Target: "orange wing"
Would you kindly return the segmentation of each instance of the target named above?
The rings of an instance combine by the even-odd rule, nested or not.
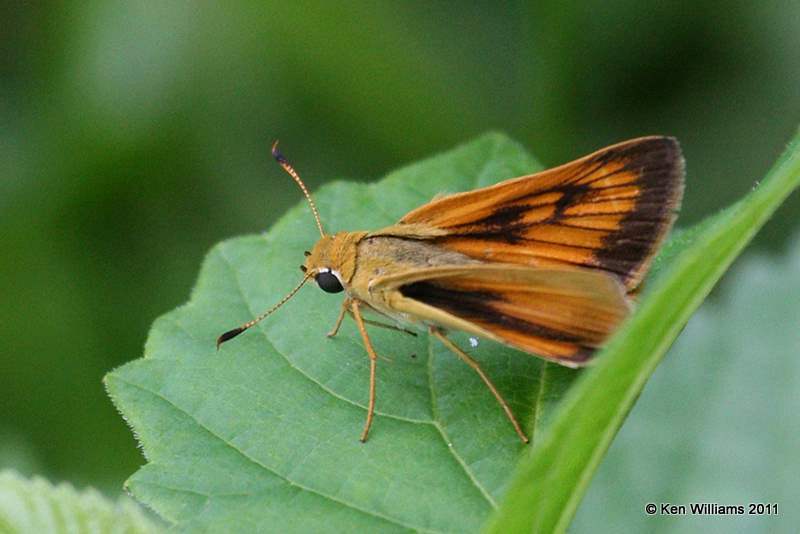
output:
[[[418,238],[427,239],[443,247],[484,261],[543,266],[572,266],[589,267],[614,273],[631,292],[638,286],[660,244],[673,224],[682,197],[684,168],[682,155],[677,140],[667,137],[645,137],[617,144],[561,166],[532,175],[509,180],[489,187],[452,195],[433,201],[410,212],[401,219],[400,224],[435,228],[437,235],[420,233]]]
[[[424,269],[378,278],[373,285],[372,291],[387,291],[392,310],[408,314],[425,322],[482,336],[572,367],[583,365],[629,313],[630,308],[624,289],[617,279],[604,273],[585,269],[544,268],[499,264],[470,264],[458,266]]]

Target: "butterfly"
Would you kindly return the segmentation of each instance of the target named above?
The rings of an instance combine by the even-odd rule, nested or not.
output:
[[[475,370],[498,401],[523,443],[529,441],[503,397],[475,360],[448,337],[450,331],[463,331],[477,337],[490,339],[565,366],[583,367],[632,311],[635,295],[657,251],[674,223],[683,194],[684,162],[677,139],[652,135],[615,144],[563,165],[482,188],[437,198],[407,213],[395,225],[372,231],[325,232],[316,205],[297,172],[273,144],[272,155],[300,187],[307,200],[321,237],[305,256],[302,281],[277,304],[258,317],[218,337],[218,346],[258,323],[285,303],[312,277],[324,292],[345,294],[337,321],[328,335],[334,337],[347,314],[353,316],[370,360],[369,403],[361,440],[366,442],[374,416],[377,356],[366,325],[382,326],[412,333],[408,326],[422,328]],[[364,311],[390,320],[389,324],[364,318]]]

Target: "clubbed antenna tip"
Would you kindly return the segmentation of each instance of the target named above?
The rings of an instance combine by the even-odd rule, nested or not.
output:
[[[243,332],[246,329],[242,327],[238,327],[228,331],[219,336],[216,342],[216,347],[218,351],[221,345],[221,344],[235,337]]]
[[[279,140],[276,139],[272,145],[271,152],[272,156],[280,163],[282,164],[287,162],[285,158],[279,150],[278,147]]]
[[[278,139],[273,144],[271,150],[272,155],[285,171],[291,176],[301,189],[308,202],[316,223],[320,232],[321,236],[325,236],[318,210],[308,190],[299,175],[278,149]]]

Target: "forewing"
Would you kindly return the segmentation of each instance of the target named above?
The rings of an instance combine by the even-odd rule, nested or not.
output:
[[[422,236],[444,247],[485,261],[543,266],[578,266],[603,270],[617,275],[629,291],[638,286],[655,252],[673,223],[682,197],[683,185],[683,160],[677,140],[667,137],[646,137],[614,145],[567,164],[532,175],[509,180],[486,188],[447,196],[417,208],[402,218],[398,226],[411,225],[431,228],[430,236]]]
[[[374,289],[389,291],[392,308],[431,323],[484,336],[569,366],[579,366],[587,362],[596,348],[602,344],[628,314],[630,308],[624,289],[615,277],[600,272],[583,269],[539,268],[514,265],[476,264],[465,266],[419,270],[408,275],[400,274],[378,280]]]

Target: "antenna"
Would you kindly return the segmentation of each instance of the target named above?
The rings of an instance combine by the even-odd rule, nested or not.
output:
[[[312,275],[314,273],[308,271],[300,283],[275,305],[265,312],[256,318],[249,321],[238,327],[228,331],[219,336],[216,343],[218,351],[221,344],[239,335],[265,318],[275,311],[291,298],[293,297]]]
[[[321,236],[325,236],[318,210],[308,190],[296,171],[277,148],[278,144],[278,139],[272,145],[271,153],[276,160],[282,167],[295,181],[299,185],[309,204],[320,232]]]

